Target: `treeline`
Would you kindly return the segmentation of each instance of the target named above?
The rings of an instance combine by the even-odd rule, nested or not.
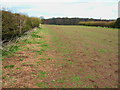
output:
[[[82,22],[79,22],[79,25],[91,26],[95,26],[106,27],[110,27],[115,28],[115,22],[117,21],[86,21]]]
[[[9,11],[5,11],[4,10],[0,11],[1,14],[2,12],[2,40],[7,41],[8,41],[13,38],[17,36],[19,36],[29,30],[35,27],[39,27],[40,19],[35,17],[29,17],[26,15],[19,14],[17,13],[13,13]]]
[[[95,19],[89,18],[91,19],[87,18],[52,18],[48,19],[44,19],[44,24],[49,24],[62,25],[79,25],[79,22],[94,21],[109,21],[107,20]]]
[[[94,26],[109,27],[116,28],[120,28],[120,20],[119,22],[117,18],[117,22],[116,20],[108,20],[104,19],[104,20],[99,19],[87,18],[51,18],[49,19],[44,19],[43,22],[44,20],[43,24],[47,24],[60,25],[81,25]]]

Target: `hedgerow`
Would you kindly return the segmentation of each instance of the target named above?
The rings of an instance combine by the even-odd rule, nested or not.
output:
[[[26,15],[19,14],[17,13],[13,13],[9,11],[5,11],[4,10],[0,11],[1,13],[2,11],[2,40],[8,41],[13,38],[17,36],[19,36],[23,34],[25,32],[35,27],[39,27],[40,21],[40,19],[35,17],[29,17]]]
[[[115,22],[117,21],[86,21],[82,22],[79,22],[80,25],[93,26],[97,26],[106,27],[110,27],[115,28]]]

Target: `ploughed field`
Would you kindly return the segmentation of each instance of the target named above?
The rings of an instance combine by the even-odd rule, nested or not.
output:
[[[118,86],[118,30],[116,29],[98,27],[78,26],[74,26],[70,25],[66,26],[62,25],[44,25],[43,24],[42,29],[37,29],[28,33],[29,34],[25,36],[16,43],[17,49],[13,49],[14,53],[4,57],[3,64],[3,87],[8,87],[41,88],[117,88]]]

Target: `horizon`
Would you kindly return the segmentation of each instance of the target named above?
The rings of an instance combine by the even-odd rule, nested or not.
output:
[[[67,17],[70,18],[87,18],[100,19],[105,20],[103,19],[110,20],[115,20],[119,17],[118,14],[118,4],[119,0],[105,0],[107,1],[101,0],[65,0],[67,1],[63,0],[58,1],[52,0],[43,0],[45,1],[37,0],[26,0],[22,1],[14,0],[3,0],[0,5],[2,6],[2,8],[10,9],[11,11],[15,13],[19,13],[27,15],[31,17],[39,17],[43,16],[45,19],[56,18],[60,17],[61,18]]]

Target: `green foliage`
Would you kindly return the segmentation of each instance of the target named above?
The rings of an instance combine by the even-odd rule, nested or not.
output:
[[[115,23],[115,27],[117,28],[120,28],[120,19],[119,17]]]
[[[8,65],[3,68],[12,68],[16,65]]]
[[[13,38],[17,36],[19,36],[25,32],[35,27],[39,27],[40,21],[40,19],[35,17],[28,17],[28,16],[16,13],[15,14],[10,12],[11,11],[3,11],[4,10],[0,11],[1,12],[2,12],[2,40],[4,40],[8,41]]]
[[[43,78],[47,77],[46,73],[47,75],[47,73],[43,71],[41,71],[38,76],[38,77]]]
[[[30,35],[34,38],[41,38],[43,37],[35,34]]]
[[[42,49],[40,50],[35,50],[31,52],[36,52],[40,55],[45,51]]]
[[[3,57],[4,56],[9,55],[18,51],[19,49],[20,51],[20,46],[16,45],[15,45],[13,46],[12,46],[8,48],[9,50],[8,51],[4,50],[2,52]]]
[[[39,60],[44,61],[45,61],[45,58],[42,58]]]
[[[78,81],[82,79],[78,76],[75,76],[70,79],[73,81]]]
[[[48,88],[50,86],[45,85],[48,84],[44,82],[40,82],[36,84],[38,87]]]
[[[83,21],[78,23],[81,25],[90,26],[97,26],[106,27],[110,27],[114,28],[115,26],[115,21]]]

